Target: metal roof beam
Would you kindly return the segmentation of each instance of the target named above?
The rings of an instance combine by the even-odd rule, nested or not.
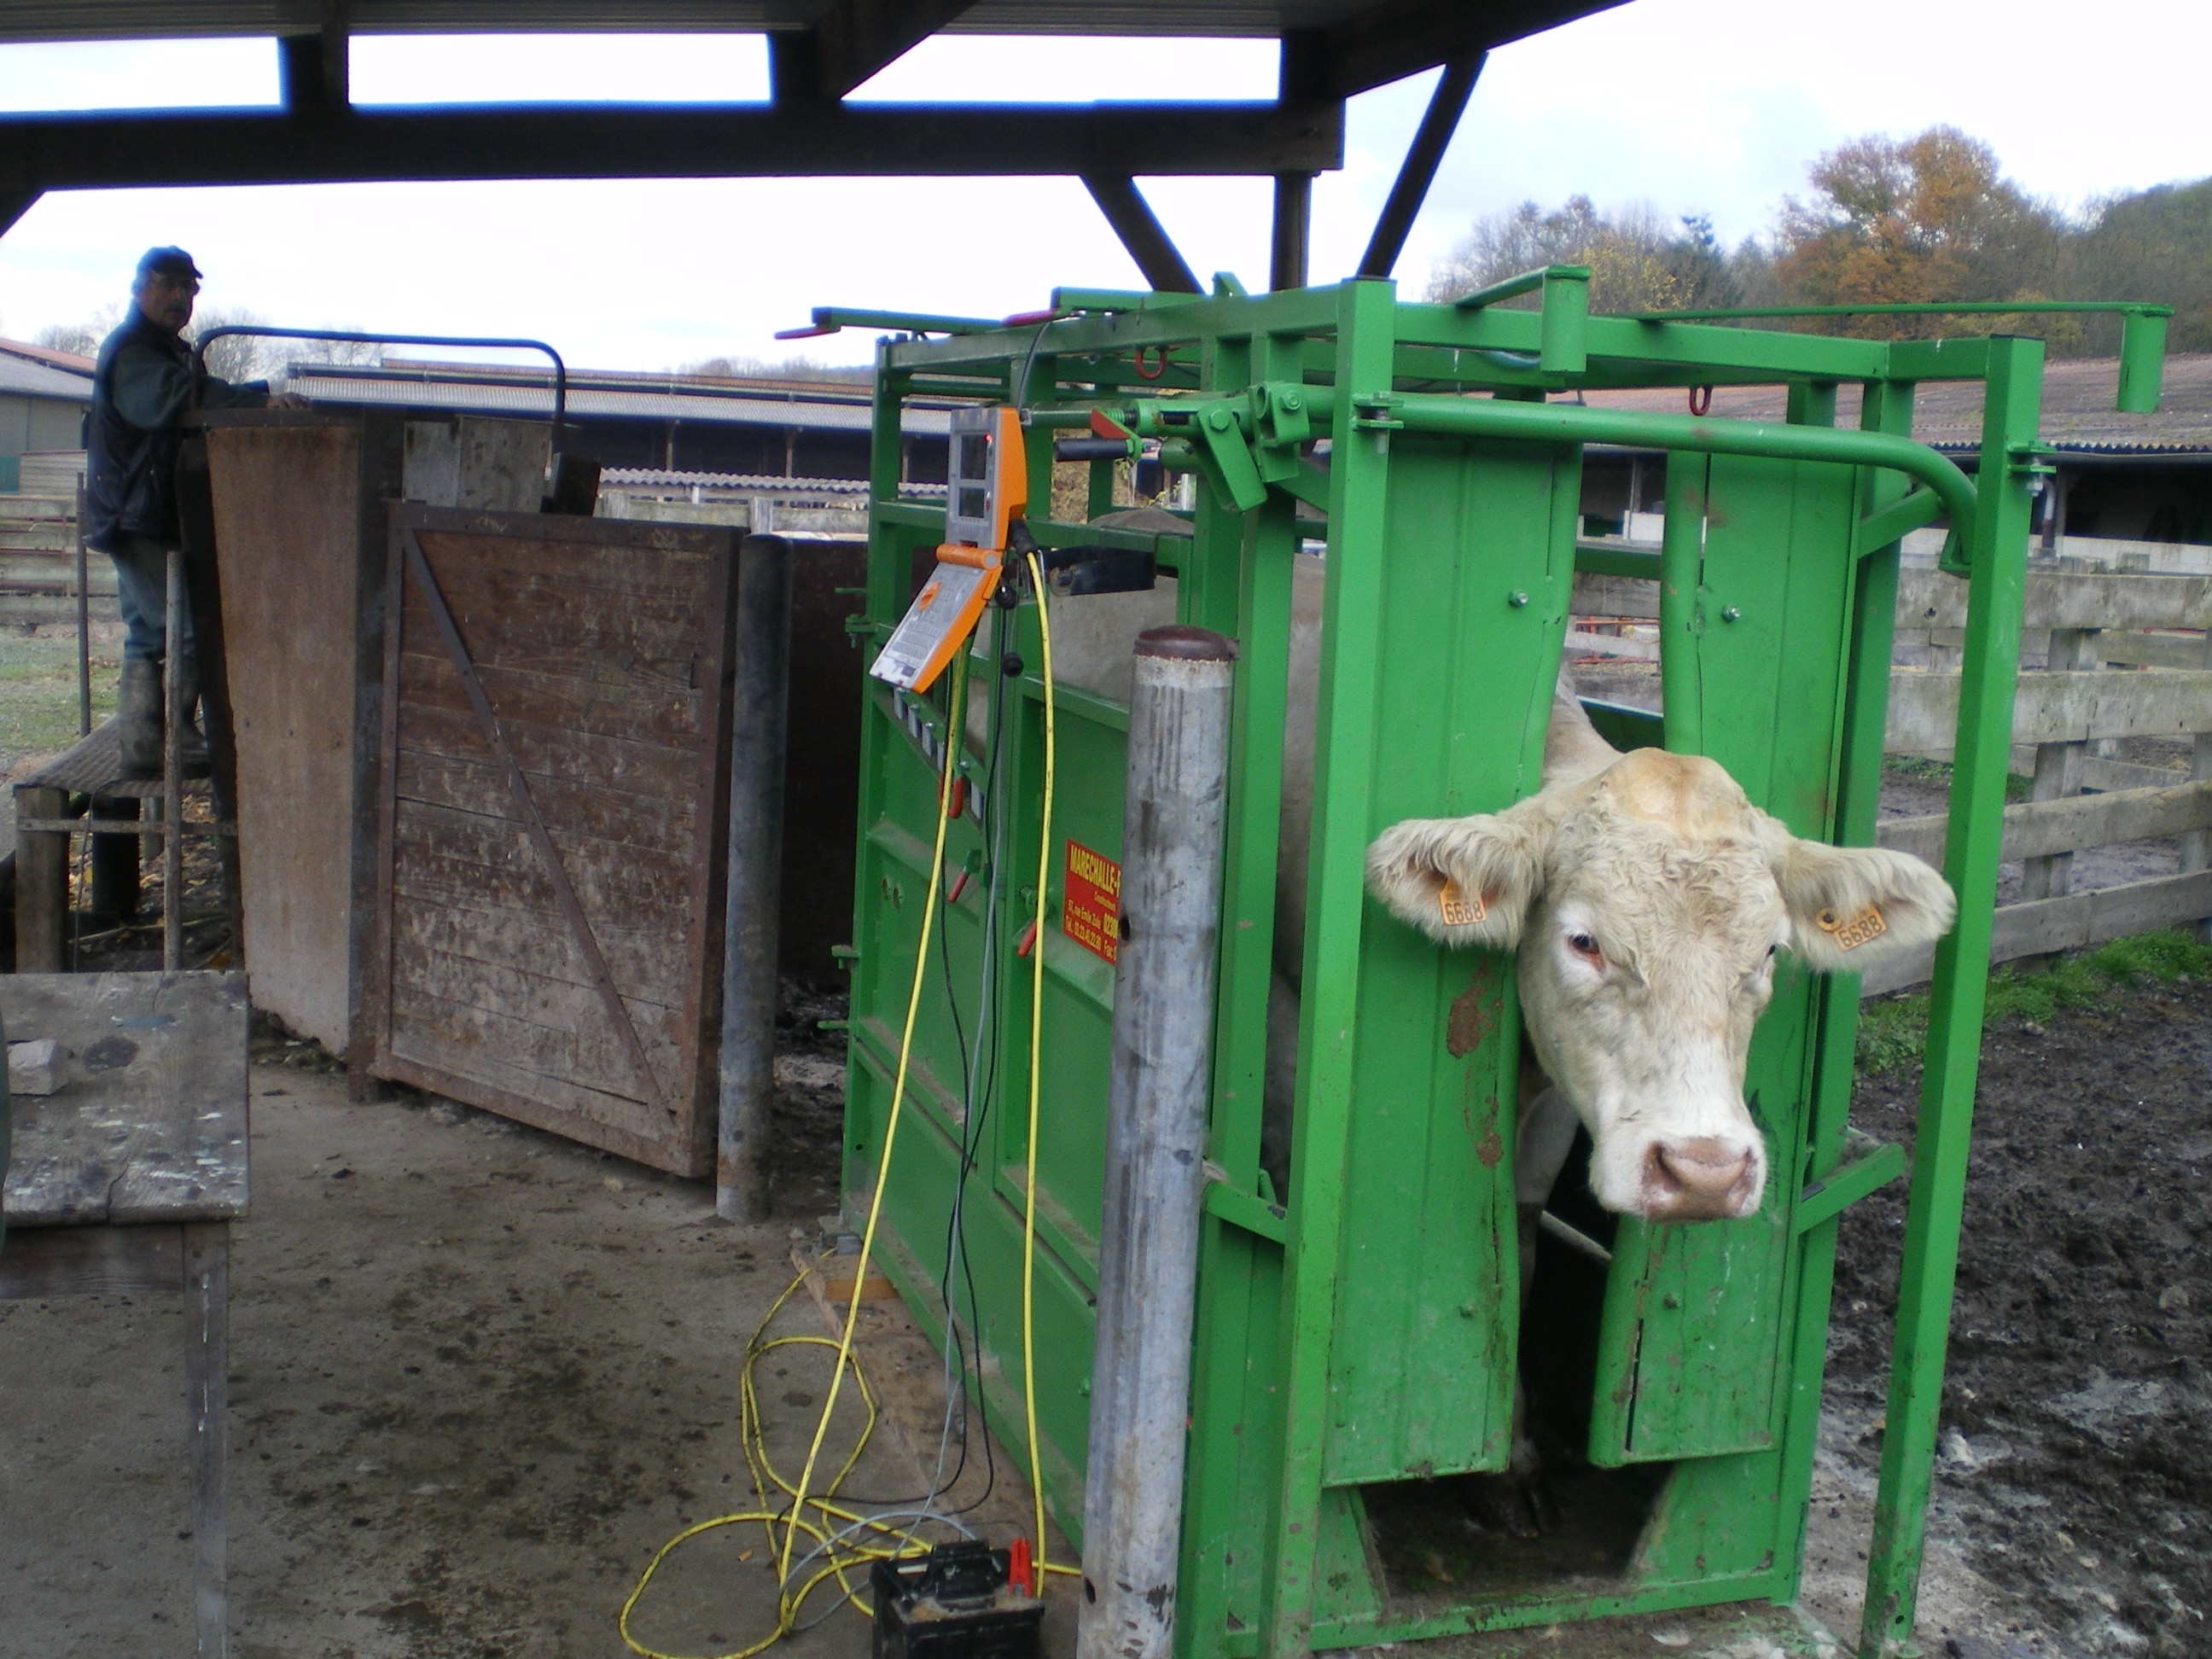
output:
[[[1496,0],[1385,0],[1320,31],[1323,45],[1317,58],[1328,95],[1342,99],[1472,52],[1483,52],[1626,3],[1622,0],[1523,0],[1509,5]]]
[[[349,66],[350,0],[319,0],[320,26],[315,33],[278,36],[280,101],[288,111],[335,110],[346,108],[350,101]]]
[[[1334,105],[1286,110],[1274,104],[957,105],[817,105],[795,106],[596,106],[27,116],[0,118],[0,198],[9,191],[140,186],[541,178],[1073,175],[1249,175],[1331,169],[1342,165],[1342,109]]]
[[[1448,61],[1379,216],[1370,242],[1357,268],[1362,277],[1388,278],[1392,272],[1486,60],[1487,52],[1477,52]]]
[[[1158,292],[1203,293],[1203,289],[1128,174],[1086,173],[1082,180],[1150,286]]]
[[[812,96],[825,100],[839,100],[930,35],[969,9],[974,0],[837,0],[807,32],[814,37]]]

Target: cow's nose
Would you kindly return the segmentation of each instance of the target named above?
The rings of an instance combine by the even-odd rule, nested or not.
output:
[[[1730,1219],[1744,1214],[1755,1194],[1750,1191],[1754,1164],[1752,1150],[1744,1144],[1713,1137],[1655,1140],[1646,1156],[1644,1185],[1646,1218],[1662,1220]]]

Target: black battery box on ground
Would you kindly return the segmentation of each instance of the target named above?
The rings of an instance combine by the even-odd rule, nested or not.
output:
[[[869,1579],[876,1608],[871,1659],[1038,1659],[1044,1603],[1029,1591],[1028,1562],[1012,1559],[1028,1553],[992,1549],[981,1540],[963,1540],[935,1547],[926,1556],[875,1561]]]

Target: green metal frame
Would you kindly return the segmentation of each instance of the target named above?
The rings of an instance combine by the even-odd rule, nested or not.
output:
[[[1993,900],[2032,489],[2041,343],[2007,337],[1891,343],[1590,315],[1572,270],[1534,274],[1544,310],[1401,303],[1384,281],[1248,297],[1224,279],[1211,297],[1063,291],[1045,323],[880,346],[866,609],[851,627],[871,653],[903,611],[942,509],[899,494],[900,411],[912,396],[1018,402],[1032,419],[1030,501],[1050,501],[1049,432],[1101,407],[1204,479],[1190,538],[1151,543],[1177,579],[1180,617],[1239,641],[1210,1152],[1194,1381],[1178,1644],[1187,1656],[1270,1655],[1720,1602],[1793,1601],[1802,1554],[1838,1212],[1905,1167],[1896,1150],[1854,1147],[1848,1127],[1857,983],[1785,971],[1753,1045],[1749,1087],[1775,1171],[1760,1215],[1741,1223],[1620,1228],[1600,1321],[1592,1462],[1664,1464],[1655,1511],[1627,1571],[1610,1581],[1416,1596],[1378,1580],[1363,1519],[1373,1485],[1506,1464],[1520,1302],[1511,1178],[1517,1028],[1510,957],[1441,951],[1372,906],[1361,887],[1364,847],[1401,817],[1496,810],[1533,791],[1576,567],[1662,577],[1663,718],[1601,711],[1613,735],[1713,756],[1798,834],[1872,842],[1901,535],[1942,511],[1971,592],[1946,866],[1961,919],[1937,953],[1863,1653],[1908,1652],[1958,1240]],[[989,883],[969,879],[949,904],[918,1027],[907,1126],[884,1196],[886,1268],[918,1317],[942,1342],[946,1219],[969,1146],[965,1226],[991,1427],[1019,1447],[1020,1245],[1030,973],[1012,957],[1040,880],[1048,888],[1036,1303],[1040,1462],[1053,1514],[1079,1528],[1113,971],[1058,929],[1059,868],[1035,867],[1042,759],[1035,611],[1022,609],[1005,641],[1031,668],[1006,686],[995,775],[949,738],[942,702],[869,689],[864,744],[844,1187],[854,1202],[872,1188],[927,883],[938,758],[951,750],[1004,826],[995,846],[970,817],[951,826],[948,870],[1004,860],[994,1006],[978,1005]],[[1275,1194],[1259,1166],[1293,561],[1321,526],[1300,505],[1324,512],[1328,555],[1291,1190]],[[1056,836],[1118,858],[1125,711],[1109,701],[1060,692]],[[1582,447],[1631,443],[1668,454],[1668,529],[1658,557],[1577,550]],[[1790,391],[1785,423],[1630,414],[1540,399],[1552,389],[1782,383]],[[1980,379],[1990,388],[1976,478],[1908,438],[1917,382]],[[962,1083],[981,1022],[997,1095],[969,1123]],[[1103,539],[1080,526],[1031,521],[1044,545]],[[1858,429],[1833,425],[1842,384],[1863,388]],[[1089,505],[1109,500],[1110,464],[1097,464]]]

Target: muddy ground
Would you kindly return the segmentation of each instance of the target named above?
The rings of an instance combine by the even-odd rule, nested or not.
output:
[[[740,1229],[714,1220],[709,1192],[430,1097],[351,1105],[330,1061],[264,1032],[253,1074],[255,1212],[236,1229],[232,1376],[233,1595],[241,1659],[617,1659],[614,1613],[653,1548],[683,1526],[748,1502],[736,1401],[741,1345],[830,1206],[839,1123],[834,1044],[813,1028],[830,1002],[787,1010],[776,1221]],[[2202,1171],[2212,1157],[2200,1085],[2212,1053],[2212,988],[2189,986],[2116,1012],[1993,1033],[1922,1630],[1932,1652],[1970,1659],[2205,1652],[2207,1467]],[[112,1298],[0,1307],[0,1652],[54,1659],[189,1652],[179,1310],[155,1299]],[[1844,1226],[1833,1369],[1817,1480],[1805,1604],[1833,1631],[1853,1631],[1871,1502],[1899,1206],[1893,1192],[1869,1201]],[[664,1652],[720,1653],[767,1627],[770,1583],[756,1528],[702,1539],[670,1567],[641,1628]],[[802,1356],[759,1376],[779,1459],[798,1456],[823,1383]],[[1903,1073],[1863,1086],[1861,1121],[1886,1138],[1908,1135],[1913,1079]],[[855,1474],[854,1490],[897,1496],[915,1480],[912,1456],[884,1440]],[[796,1659],[866,1652],[866,1625],[846,1613],[788,1648]],[[814,1334],[821,1316],[799,1304],[777,1328]]]
[[[653,1173],[467,1108],[410,1092],[380,1104],[349,1104],[342,1076],[309,1050],[264,1036],[252,1075],[253,1213],[234,1227],[229,1489],[233,1652],[241,1659],[553,1659],[623,1655],[615,1616],[653,1550],[686,1525],[753,1504],[739,1433],[738,1384],[745,1338],[791,1277],[793,1249],[819,1249],[818,1192],[805,1176],[779,1184],[773,1224],[737,1228],[714,1218],[710,1188]],[[135,1297],[0,1304],[0,1655],[57,1659],[180,1659],[192,1651],[182,1372],[185,1324],[177,1301]],[[634,1627],[648,1646],[675,1653],[728,1652],[773,1628],[773,1580],[760,1527],[702,1536],[671,1561]],[[756,1370],[770,1455],[787,1475],[801,1465],[829,1370],[822,1350],[772,1353]],[[879,1433],[846,1487],[854,1496],[909,1498],[921,1480],[899,1443]],[[799,1659],[844,1659],[866,1652],[866,1620],[817,1601],[830,1621],[777,1649]],[[824,1091],[798,1086],[781,1127],[805,1135],[820,1127]],[[823,1317],[803,1294],[778,1318],[775,1334],[820,1335]],[[848,1387],[828,1443],[839,1459],[858,1427]]]
[[[240,1659],[617,1659],[614,1613],[653,1548],[682,1527],[747,1500],[736,1399],[741,1345],[835,1203],[841,1092],[834,1001],[793,997],[783,1017],[777,1220],[743,1230],[714,1220],[710,1193],[426,1096],[354,1106],[328,1061],[265,1030],[256,1042],[253,1217],[235,1230],[232,1424],[233,1597]],[[1953,1659],[2212,1656],[2212,1382],[2209,1378],[2212,986],[2136,994],[2124,1007],[1993,1027],[1987,1046],[1922,1627],[1929,1652]],[[190,1653],[180,1311],[143,1297],[0,1305],[0,1654],[66,1659]],[[1893,1187],[1847,1215],[1841,1230],[1835,1323],[1804,1601],[1832,1631],[1854,1632],[1877,1459],[1903,1192]],[[767,1629],[771,1589],[756,1528],[704,1539],[672,1564],[640,1630],[666,1652],[723,1652]],[[801,1453],[823,1380],[799,1358],[760,1376],[778,1457]],[[1861,1127],[1909,1146],[1917,1076],[1907,1070],[1863,1081],[1855,1111]],[[2170,842],[2100,852],[2081,878],[2099,885],[2174,868]],[[858,1490],[903,1494],[915,1477],[911,1449],[882,1442],[854,1474]],[[784,1650],[833,1658],[866,1651],[866,1623],[844,1613]],[[145,932],[87,941],[86,965],[150,966]],[[1899,776],[1884,790],[1886,814],[1940,810],[1940,784]],[[799,1304],[777,1328],[817,1334],[820,1317]]]
[[[2181,1658],[2212,1653],[2212,986],[2137,992],[2112,1012],[2063,1012],[2045,1026],[2015,1018],[1992,1026],[1984,1045],[1948,1377],[1936,1530],[1958,1542],[1969,1564],[2025,1598],[2069,1652]],[[1827,1402],[1851,1468],[1871,1471],[1877,1452],[1904,1197],[1895,1185],[1846,1214],[1841,1230]],[[1910,1146],[1919,1076],[1910,1069],[1861,1082],[1853,1115],[1869,1133]]]
[[[622,1659],[615,1614],[654,1549],[684,1526],[750,1504],[736,1397],[744,1338],[790,1276],[790,1250],[817,1246],[837,1138],[836,1095],[807,1012],[793,1015],[778,1126],[789,1148],[771,1225],[733,1228],[714,1218],[710,1193],[448,1102],[405,1092],[375,1105],[348,1103],[343,1075],[310,1048],[264,1034],[252,1074],[254,1212],[234,1230],[230,1489],[234,1653],[246,1659]],[[0,1654],[54,1659],[179,1659],[191,1651],[180,1307],[166,1298],[109,1297],[0,1305]],[[711,1534],[675,1558],[639,1616],[637,1634],[662,1653],[726,1653],[770,1627],[772,1582],[757,1527]],[[1844,1444],[1823,1449],[1807,1605],[1833,1629],[1852,1624],[1871,1490]],[[1923,1625],[1934,1640],[2012,1640],[2039,1630],[2026,1607],[1967,1567],[1939,1526]],[[817,1412],[826,1361],[786,1352],[756,1375],[778,1465],[794,1468]],[[918,1491],[916,1442],[879,1436],[848,1490],[885,1498]],[[782,1649],[799,1659],[857,1659],[868,1650],[866,1622],[844,1612]],[[774,1328],[781,1334],[820,1334],[821,1314],[799,1297]],[[1695,1633],[1694,1655],[1729,1651],[1706,1640],[1706,1620],[1659,1621],[1662,1636]],[[1052,1659],[1072,1653],[1072,1613],[1047,1627]]]

